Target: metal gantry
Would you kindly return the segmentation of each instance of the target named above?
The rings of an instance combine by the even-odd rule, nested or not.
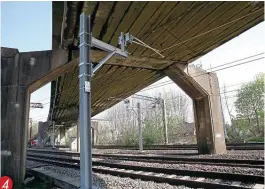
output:
[[[35,108],[39,109],[42,109],[44,107],[42,103],[38,103],[32,102],[30,104],[30,108],[32,108],[37,109]],[[31,146],[32,132],[32,128],[33,124],[32,126],[33,120],[32,118],[29,118],[30,127],[29,130],[30,128],[29,138],[30,142],[29,146]]]
[[[81,189],[91,189],[93,185],[92,172],[92,152],[91,129],[91,78],[94,73],[106,62],[114,55],[118,55],[126,58],[128,55],[124,48],[125,48],[126,44],[125,45],[126,40],[122,33],[119,39],[122,49],[119,49],[99,40],[92,37],[90,16],[83,13],[80,16],[80,42],[79,49],[80,47],[79,79],[79,83],[80,97],[79,104],[80,134],[80,171]],[[101,60],[97,66],[93,69],[92,65],[91,56],[91,47],[95,47],[105,51],[109,52],[109,55]]]
[[[162,116],[164,128],[164,143],[167,144],[168,144],[168,139],[167,122],[166,111],[165,100],[163,98],[159,97],[156,98],[142,95],[135,94],[132,98],[140,99],[143,100],[150,101],[156,104],[159,104],[161,106],[162,112]]]

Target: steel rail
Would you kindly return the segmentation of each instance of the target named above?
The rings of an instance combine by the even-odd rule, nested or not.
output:
[[[204,182],[191,180],[185,180],[178,178],[173,178],[172,175],[176,176],[183,176],[202,177],[214,179],[220,179],[232,181],[240,181],[244,182],[246,181],[256,183],[260,183],[262,184],[264,180],[264,176],[250,175],[228,173],[212,172],[200,171],[182,170],[167,168],[163,168],[140,166],[130,165],[126,165],[114,163],[107,163],[99,161],[93,161],[93,168],[92,166],[93,171],[101,173],[134,178],[145,180],[149,180],[157,182],[165,182],[174,185],[184,185],[194,187],[213,188],[211,187],[218,188],[245,188],[247,187],[236,186],[224,184]],[[26,159],[31,160],[38,161],[60,166],[65,166],[77,169],[81,168],[79,163],[69,162],[70,158],[61,158],[62,161],[54,160],[54,158],[41,156],[41,158],[31,156]],[[161,173],[157,175],[151,175],[147,173],[156,173]],[[107,168],[99,168],[94,166],[103,166]],[[162,173],[167,175],[171,175],[170,177],[165,176],[160,174]]]
[[[264,165],[264,160],[258,160],[246,159],[248,160],[242,159],[231,159],[211,158],[198,158],[184,157],[168,155],[150,155],[144,154],[138,155],[140,154],[132,155],[110,154],[99,154],[93,153],[93,157],[99,157],[116,158],[118,159],[123,158],[146,159],[151,160],[156,159],[154,160],[173,161],[178,161],[197,162],[204,162],[223,163],[230,163],[245,164],[260,165]],[[67,152],[60,151],[46,150],[38,150],[28,149],[28,151],[42,153],[57,154],[69,156],[79,156],[79,153]]]
[[[132,155],[128,156],[111,154],[93,154],[92,157],[114,159],[114,160],[133,161],[138,161],[150,163],[171,164],[181,163],[184,164],[200,164],[204,165],[223,166],[238,167],[242,167],[257,168],[264,169],[264,161],[262,160],[248,160],[226,159],[218,159],[202,158],[170,157],[169,158],[162,156],[138,156]],[[51,157],[52,157],[58,160],[67,159],[73,163],[78,163],[80,157],[78,153],[56,152],[50,151],[48,151],[45,155],[45,152],[39,153],[39,150],[37,150],[37,153],[28,152],[28,156]],[[52,155],[50,154],[55,154],[57,153],[57,155]]]

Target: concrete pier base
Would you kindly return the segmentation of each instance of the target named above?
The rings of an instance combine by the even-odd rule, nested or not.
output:
[[[193,66],[187,67],[184,65],[179,64],[175,64],[164,70],[168,77],[172,79],[183,91],[193,99],[194,113],[194,118],[196,130],[197,142],[198,146],[198,150],[200,154],[226,154],[226,148],[222,116],[221,104],[219,92],[219,88],[217,75],[214,73],[208,73],[201,69],[197,68]]]

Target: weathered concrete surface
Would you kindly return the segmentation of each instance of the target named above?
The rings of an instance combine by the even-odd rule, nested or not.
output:
[[[19,80],[20,75],[23,70],[21,70],[19,53],[17,49],[1,49],[1,115],[1,175],[6,175],[11,177],[15,182],[15,186],[17,182],[21,182],[24,177],[25,173],[25,168],[27,135],[27,129],[26,125],[28,121],[26,118],[28,113],[27,112],[29,104],[29,96],[26,84]]]
[[[97,139],[98,133],[98,122],[92,121],[91,124],[91,138],[90,138],[92,141],[92,146],[96,145],[94,144],[96,143],[97,145],[98,137]],[[76,139],[74,139],[73,144],[72,143],[71,147],[74,151],[78,151],[79,153],[80,149],[80,125],[78,120],[77,125],[77,132]]]
[[[60,144],[65,144],[65,135],[66,133],[65,126],[63,126],[59,128],[59,140]]]
[[[48,130],[48,129],[52,124],[52,122],[48,122],[49,121],[45,122],[39,122],[38,125],[38,146],[39,148],[43,148],[44,146],[44,142],[46,141],[43,141],[47,138],[48,134],[46,131]]]
[[[34,82],[53,70],[58,65],[65,63],[67,58],[62,56],[59,59],[55,51],[47,51],[33,52],[19,53],[18,49],[5,48],[1,47],[1,95],[2,99],[1,104],[1,150],[7,153],[1,153],[1,175],[9,175],[13,180],[17,188],[24,179],[25,174],[27,135],[29,113],[30,93],[45,84],[47,84],[43,82]],[[30,83],[35,83],[35,86],[30,89]],[[56,57],[57,64],[53,62]]]
[[[226,147],[223,126],[221,105],[220,103],[219,88],[217,76],[215,73],[207,73],[203,70],[195,67],[188,67],[186,70],[186,66],[180,64],[176,64],[164,70],[165,73],[188,95],[193,99],[194,113],[194,118],[196,130],[197,141],[199,153],[204,154],[210,153],[214,153],[221,154],[226,153]]]

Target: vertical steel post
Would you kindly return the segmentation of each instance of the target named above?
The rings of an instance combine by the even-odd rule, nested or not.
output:
[[[55,147],[55,121],[53,121],[53,132],[52,137],[53,135],[52,140],[53,144],[52,145],[53,150]]]
[[[88,17],[84,12],[80,16],[80,50],[79,79],[80,97],[79,101],[80,131],[80,165],[81,189],[92,189],[92,154],[91,133],[91,93],[90,89],[92,70],[91,56],[90,54],[92,37],[90,23],[90,14]]]
[[[76,141],[76,151],[79,152],[80,152],[80,116],[78,119],[77,126]]]
[[[30,141],[29,145],[31,148],[31,144],[32,134],[32,119],[30,117],[30,127],[29,140]]]
[[[142,130],[142,126],[141,113],[141,109],[139,101],[137,104],[138,118],[138,122],[139,136],[139,140],[138,138],[139,142],[139,150],[142,151],[143,149],[143,143]]]
[[[165,100],[161,98],[162,113],[163,120],[164,130],[164,140],[165,144],[168,144],[168,135],[167,126],[167,122],[166,111]]]

